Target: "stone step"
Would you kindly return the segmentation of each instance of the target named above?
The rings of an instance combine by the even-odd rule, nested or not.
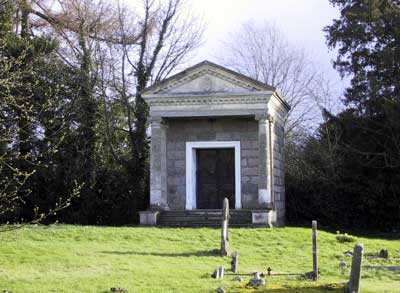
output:
[[[207,222],[189,222],[191,223],[183,222],[166,222],[164,223],[160,223],[159,226],[162,227],[191,227],[198,228],[205,227],[216,228],[220,229],[221,227],[221,223],[215,224],[214,224]],[[265,225],[260,225],[254,224],[248,223],[250,224],[240,224],[230,223],[229,227],[235,228],[258,227],[265,227]]]
[[[222,214],[221,210],[192,210],[190,211],[163,211],[159,216],[158,225],[162,226],[177,227],[221,227]],[[230,225],[234,227],[245,227],[252,226],[252,215],[250,210],[230,210]]]
[[[222,215],[220,214],[174,214],[170,213],[166,214],[162,213],[162,215],[164,218],[173,217],[182,217],[199,218],[199,217],[203,218],[207,218],[222,219]],[[233,214],[230,214],[230,218],[250,218],[251,216],[251,214],[241,214],[237,215]]]

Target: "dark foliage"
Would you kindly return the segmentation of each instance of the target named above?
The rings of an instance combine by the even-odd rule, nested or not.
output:
[[[330,0],[341,10],[341,18],[334,20],[332,25],[325,29],[329,47],[338,47],[338,57],[334,65],[343,75],[348,75],[351,79],[351,85],[347,89],[343,100],[348,109],[336,116],[327,113],[325,123],[320,127],[318,135],[309,139],[297,148],[295,164],[296,168],[289,169],[287,174],[288,194],[287,206],[289,219],[293,221],[319,219],[324,225],[341,226],[348,228],[375,228],[389,231],[400,226],[400,7],[398,1],[384,0]]]

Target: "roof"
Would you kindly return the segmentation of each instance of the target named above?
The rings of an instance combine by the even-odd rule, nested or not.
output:
[[[141,93],[143,94],[152,93],[158,89],[162,88],[168,84],[184,77],[202,67],[208,66],[213,67],[224,72],[229,75],[231,75],[238,79],[251,84],[255,86],[261,90],[273,91],[277,90],[273,87],[257,80],[222,66],[209,61],[205,60],[182,71],[172,76],[150,86],[144,89]]]

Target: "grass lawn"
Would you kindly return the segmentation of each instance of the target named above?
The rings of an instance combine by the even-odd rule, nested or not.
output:
[[[296,276],[279,276],[267,277],[267,287],[263,290],[250,289],[232,280],[233,276],[228,275],[222,280],[211,279],[210,274],[220,265],[230,269],[230,257],[225,258],[219,257],[215,254],[219,246],[220,230],[207,228],[196,229],[125,227],[94,227],[59,225],[27,227],[16,231],[0,233],[0,292],[8,290],[14,293],[25,292],[109,292],[111,287],[124,287],[130,292],[216,292],[217,287],[222,286],[229,292],[343,292],[342,285],[348,278],[349,271],[342,273],[337,265],[342,259],[350,265],[351,259],[344,256],[343,251],[352,250],[354,243],[338,243],[335,238],[335,234],[319,231],[319,256],[321,279],[318,283],[298,280]],[[249,273],[256,271],[265,271],[269,265],[274,272],[291,273],[304,273],[312,270],[311,238],[311,229],[287,227],[272,229],[261,228],[255,229],[230,229],[231,247],[239,252],[239,273]],[[362,274],[362,292],[400,292],[400,272],[364,270]],[[364,243],[366,253],[377,253],[381,248],[389,249],[389,259],[366,258],[364,264],[379,265],[400,265],[400,240],[391,240],[371,236],[367,238],[357,237],[357,241]],[[251,277],[243,276],[244,284]]]

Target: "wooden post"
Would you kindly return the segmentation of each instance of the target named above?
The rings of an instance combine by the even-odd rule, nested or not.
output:
[[[227,198],[225,198],[223,202],[222,215],[222,222],[221,241],[221,255],[226,257],[229,253],[229,241],[228,228],[229,222],[228,224],[229,218],[229,202]]]
[[[313,248],[312,246],[313,260],[313,280],[316,281],[318,280],[318,256],[317,237],[317,221],[312,221],[312,240]]]
[[[351,270],[349,284],[348,282],[347,288],[347,292],[353,293],[357,293],[360,292],[361,273],[363,254],[363,244],[360,243],[355,245],[353,255]]]

